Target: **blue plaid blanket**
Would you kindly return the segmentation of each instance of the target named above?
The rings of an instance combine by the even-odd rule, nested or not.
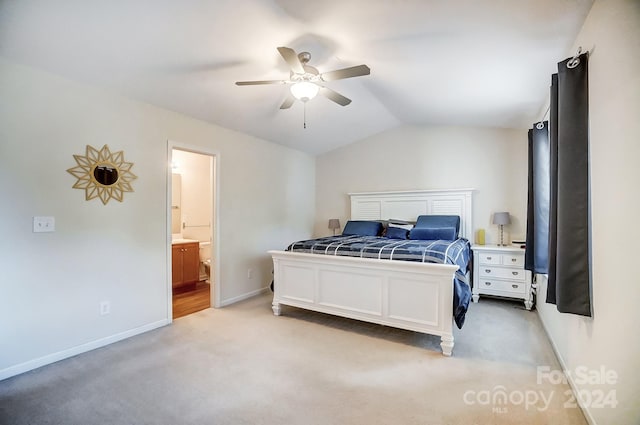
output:
[[[453,309],[455,322],[458,328],[462,328],[471,296],[471,290],[466,275],[471,256],[470,242],[462,238],[453,241],[435,240],[408,240],[390,239],[384,237],[351,235],[353,236],[335,236],[299,241],[290,244],[286,251],[379,259],[423,262],[459,265],[454,280],[454,294]]]

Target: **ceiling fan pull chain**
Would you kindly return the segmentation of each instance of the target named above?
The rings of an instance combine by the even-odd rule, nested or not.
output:
[[[303,102],[303,128],[306,129],[306,102]]]

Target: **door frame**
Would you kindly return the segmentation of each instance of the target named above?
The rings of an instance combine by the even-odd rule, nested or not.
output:
[[[171,262],[172,256],[171,251],[172,245],[171,210],[172,188],[172,153],[173,149],[209,156],[210,158],[210,174],[212,195],[211,215],[211,238],[212,264],[210,269],[212,274],[214,291],[211,291],[211,305],[215,308],[221,307],[221,287],[222,283],[220,279],[221,273],[219,232],[219,204],[220,182],[220,151],[202,146],[181,143],[171,140],[167,140],[167,149],[166,200],[166,237],[167,243],[166,250],[168,306],[167,310],[169,322],[173,320]]]

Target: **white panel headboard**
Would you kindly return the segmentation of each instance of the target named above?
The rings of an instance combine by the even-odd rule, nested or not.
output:
[[[472,197],[473,189],[452,189],[448,190],[422,190],[349,193],[351,200],[351,220],[382,220],[397,219],[415,221],[419,215],[459,215],[461,220],[460,236],[473,241],[473,232]]]

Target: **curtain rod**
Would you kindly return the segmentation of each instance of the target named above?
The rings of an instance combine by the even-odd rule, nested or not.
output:
[[[547,116],[550,110],[550,103],[549,105],[546,110],[546,111],[539,122],[536,124],[536,128],[539,129],[543,129],[544,127],[544,120]]]
[[[570,69],[575,68],[578,64],[579,66],[580,61],[579,57],[582,52],[582,48],[583,47],[579,46],[577,52],[573,57],[572,59],[567,62],[566,66]]]

